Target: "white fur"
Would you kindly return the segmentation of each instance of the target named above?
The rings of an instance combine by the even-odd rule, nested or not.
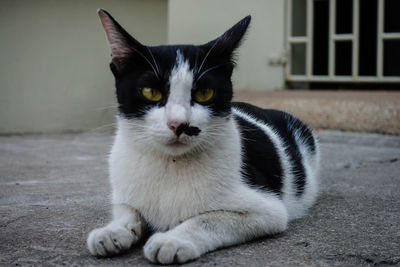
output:
[[[191,109],[190,111],[191,90],[193,82],[193,71],[189,69],[189,63],[184,60],[183,56],[179,50],[177,51],[176,66],[172,69],[169,81],[171,90],[168,99],[166,106],[166,112],[167,120],[172,122],[185,123],[189,121]]]
[[[142,235],[143,231],[143,223],[140,214],[129,206],[122,204],[113,206],[113,220],[106,226],[101,228],[95,229],[89,234],[87,242],[89,250],[93,255],[106,256],[120,253],[130,248],[132,244],[138,241]]]
[[[164,152],[158,153],[136,145],[130,129],[127,125],[130,121],[119,119],[119,125],[110,159],[110,173],[112,189],[112,202],[116,205],[127,205],[138,211],[146,222],[155,230],[165,232],[154,235],[148,242],[144,248],[145,256],[151,261],[163,263],[171,263],[178,251],[186,251],[187,255],[178,256],[179,261],[185,261],[221,246],[225,246],[245,241],[258,236],[283,231],[286,227],[288,219],[286,210],[282,202],[274,195],[251,189],[242,182],[240,173],[241,159],[240,135],[235,122],[231,117],[228,121],[221,119],[220,134],[216,136],[211,149],[192,154],[185,154],[178,156],[166,156]],[[155,253],[162,247],[170,247],[170,242],[177,248],[170,251],[173,255],[158,254],[158,258],[154,258]],[[208,220],[214,231],[209,231],[202,225]]]
[[[233,108],[233,113],[260,128],[269,136],[278,149],[285,175],[283,201],[274,194],[252,188],[242,181],[241,172],[242,161],[240,132],[234,118],[213,118],[206,107],[196,104],[190,105],[190,92],[193,80],[193,73],[178,51],[176,65],[170,76],[171,91],[167,106],[150,109],[142,120],[118,118],[118,126],[109,161],[110,180],[112,189],[113,219],[107,226],[92,231],[88,238],[88,248],[92,254],[105,256],[115,254],[125,250],[140,239],[145,226],[148,225],[157,232],[149,239],[144,247],[144,256],[152,262],[167,264],[174,261],[185,262],[219,247],[236,244],[262,235],[280,232],[286,229],[289,218],[296,217],[305,210],[302,205],[308,206],[314,197],[304,197],[299,205],[294,206],[293,178],[290,172],[291,165],[284,150],[284,142],[273,129],[239,110]],[[188,136],[183,133],[180,139],[183,144],[177,146],[170,144],[176,137],[166,124],[171,121],[183,121],[201,129],[199,136]],[[305,189],[306,193],[314,194],[315,186],[311,183]],[[314,176],[313,167],[306,167],[307,175]],[[308,153],[307,147],[301,147],[302,153]],[[297,214],[294,207],[300,210]]]
[[[293,210],[299,212],[293,212],[292,218],[298,218],[304,215],[309,207],[314,203],[318,195],[318,190],[319,186],[318,179],[320,163],[320,152],[318,146],[318,140],[313,133],[316,149],[315,150],[315,156],[310,152],[311,150],[304,140],[300,138],[300,133],[298,133],[298,129],[295,133],[296,140],[299,147],[300,152],[302,156],[302,160],[304,168],[305,168],[306,182],[303,193],[300,201],[292,201],[291,204]]]

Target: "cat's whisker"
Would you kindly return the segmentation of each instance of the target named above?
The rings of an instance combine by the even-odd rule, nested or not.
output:
[[[203,76],[210,71],[211,71],[226,64],[227,63],[222,63],[224,64],[220,64],[209,68],[202,72],[196,79],[196,81],[200,80],[202,76]]]
[[[153,132],[157,131],[161,131],[164,129],[160,127],[149,126],[145,125],[136,124],[134,125],[129,125],[128,128],[137,132],[140,131],[144,131],[149,130]]]
[[[136,52],[143,58],[144,58],[151,67],[153,71],[157,78],[158,79],[160,79],[159,75],[158,74],[158,73],[153,65],[146,56],[142,55],[144,54],[142,53],[138,50],[134,48],[130,48],[132,49]]]
[[[115,109],[119,107],[119,105],[110,105],[108,106],[102,107],[91,109],[94,111],[99,111],[108,110]]]
[[[196,76],[198,72],[197,64],[198,62],[199,53],[197,50],[193,69],[194,76]]]
[[[209,49],[202,62],[199,68],[197,74],[196,72],[196,77],[199,71],[200,72],[203,66],[203,65],[210,54],[211,52],[217,44],[219,41],[219,39],[217,39],[210,49]],[[197,78],[196,80],[198,80]]]
[[[146,47],[152,58],[157,70],[158,75],[160,75],[160,69],[151,50],[150,51],[149,47],[146,46]]]
[[[94,128],[88,130],[88,132],[94,132],[98,131],[103,130],[106,128],[108,128],[112,129],[116,128],[117,124],[117,123],[114,122],[114,123],[107,124]]]

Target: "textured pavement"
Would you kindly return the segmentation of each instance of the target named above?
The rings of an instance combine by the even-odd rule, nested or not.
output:
[[[285,233],[210,253],[186,266],[347,266],[400,265],[400,137],[384,135],[323,131],[318,133],[321,141],[323,160],[320,197],[307,216],[292,222]],[[112,258],[96,258],[90,255],[86,247],[86,236],[91,229],[104,225],[109,219],[109,191],[106,160],[111,141],[111,133],[89,132],[77,134],[7,136],[0,137],[0,266],[51,265],[150,265],[142,256],[141,245],[134,247],[126,254]]]

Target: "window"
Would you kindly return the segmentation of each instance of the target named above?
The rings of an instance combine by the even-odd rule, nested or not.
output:
[[[288,35],[287,48],[289,55],[289,60],[286,72],[287,81],[356,82],[400,82],[400,21],[398,13],[400,6],[400,0],[287,0],[287,31]]]

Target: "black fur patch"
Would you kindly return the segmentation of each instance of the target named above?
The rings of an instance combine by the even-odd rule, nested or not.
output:
[[[247,179],[253,184],[267,188],[274,192],[280,191],[282,186],[282,174],[281,164],[275,147],[268,137],[256,126],[241,119],[237,119],[241,128],[243,138],[245,157],[245,169]],[[274,128],[283,141],[286,147],[285,152],[289,157],[292,167],[291,171],[294,175],[295,182],[298,196],[303,193],[306,180],[305,169],[302,162],[302,156],[299,150],[295,135],[295,131],[302,134],[298,137],[308,145],[311,152],[315,154],[315,141],[312,133],[307,126],[297,119],[289,114],[281,111],[268,109],[263,109],[244,103],[232,103],[234,107],[250,115],[260,121],[265,123]],[[256,175],[255,179],[250,175]]]
[[[198,127],[190,126],[188,127],[184,130],[184,133],[189,136],[198,136],[201,131]]]
[[[179,136],[183,133],[184,133],[189,136],[198,136],[201,131],[198,127],[191,126],[188,124],[181,124],[176,130],[176,135]]]
[[[242,149],[244,153],[243,162],[243,174],[247,182],[252,185],[266,189],[279,195],[281,194],[283,183],[282,179],[283,175],[282,168],[277,149],[267,135],[257,126],[238,116],[234,116],[238,123],[242,137]]]

